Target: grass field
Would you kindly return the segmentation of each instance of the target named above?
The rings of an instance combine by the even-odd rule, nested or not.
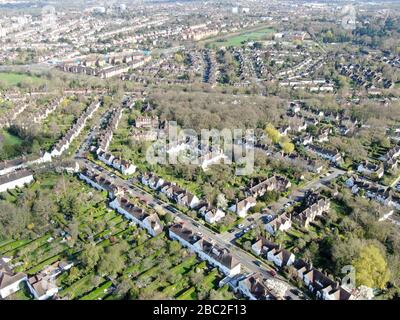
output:
[[[262,27],[262,28],[246,31],[229,35],[212,38],[204,41],[204,45],[211,47],[219,47],[223,46],[228,47],[233,46],[233,47],[237,46],[241,46],[244,42],[265,40],[269,38],[274,29],[269,27]]]
[[[33,84],[37,84],[42,82],[44,81],[40,78],[35,76],[25,75],[27,74],[12,73],[0,72],[0,82],[4,82],[7,86],[15,86],[23,82],[31,83]]]
[[[20,156],[21,149],[23,142],[20,138],[13,135],[12,135],[6,131],[0,129],[0,161]]]
[[[0,130],[0,143],[1,141],[4,145],[13,146],[21,145],[22,141],[22,140],[17,137],[13,135],[12,135],[6,131],[2,130]]]

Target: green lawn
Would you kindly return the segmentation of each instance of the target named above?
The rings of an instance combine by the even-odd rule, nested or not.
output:
[[[79,299],[82,300],[97,300],[102,298],[108,294],[108,288],[112,285],[112,281],[108,281],[106,282],[96,289],[85,295],[81,298]]]
[[[0,132],[0,136],[1,136],[3,140],[2,141],[5,145],[14,146],[19,145],[23,142],[22,141],[19,137],[12,135],[6,131],[2,130]]]
[[[12,73],[6,72],[0,72],[0,81],[5,83],[8,86],[15,86],[23,82],[35,84],[35,85],[40,83],[44,81],[44,80],[38,77],[25,74]]]
[[[253,31],[245,31],[237,34],[218,37],[206,40],[205,44],[214,47],[219,47],[223,46],[227,47],[231,46],[235,47],[236,46],[241,46],[243,42],[253,41],[257,41],[266,40],[269,36],[275,29],[268,27],[262,27],[262,28],[251,30]]]

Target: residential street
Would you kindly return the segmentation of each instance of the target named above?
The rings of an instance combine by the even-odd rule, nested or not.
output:
[[[284,278],[278,275],[273,277],[270,273],[273,268],[259,260],[236,245],[232,244],[230,240],[210,230],[195,220],[173,207],[168,203],[166,203],[134,185],[131,184],[127,181],[122,179],[94,163],[86,159],[78,159],[81,166],[83,165],[106,176],[115,184],[124,188],[134,197],[146,198],[148,202],[148,205],[153,207],[160,206],[167,212],[171,213],[181,221],[185,223],[187,227],[194,231],[202,234],[212,240],[220,246],[228,249],[232,254],[242,265],[242,271],[253,272],[260,272],[264,277],[284,282],[291,289],[297,289],[293,286],[288,284]],[[288,292],[292,299],[300,299],[289,291]]]

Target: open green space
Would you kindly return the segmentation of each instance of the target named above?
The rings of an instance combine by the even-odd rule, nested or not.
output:
[[[14,86],[23,85],[23,83],[31,84],[36,85],[40,84],[44,82],[44,80],[36,76],[34,76],[26,74],[15,73],[9,72],[0,72],[0,82],[5,84],[7,87]]]
[[[240,46],[246,42],[256,41],[260,41],[269,39],[271,35],[274,31],[274,29],[270,27],[262,27],[256,29],[245,31],[239,33],[229,34],[224,36],[220,36],[205,40],[204,44],[209,47],[221,47],[223,46],[228,47],[233,46],[231,47]]]

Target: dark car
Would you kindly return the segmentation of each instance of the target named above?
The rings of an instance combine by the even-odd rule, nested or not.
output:
[[[253,261],[254,263],[255,264],[260,267],[261,267],[262,263],[258,260],[255,260]]]

